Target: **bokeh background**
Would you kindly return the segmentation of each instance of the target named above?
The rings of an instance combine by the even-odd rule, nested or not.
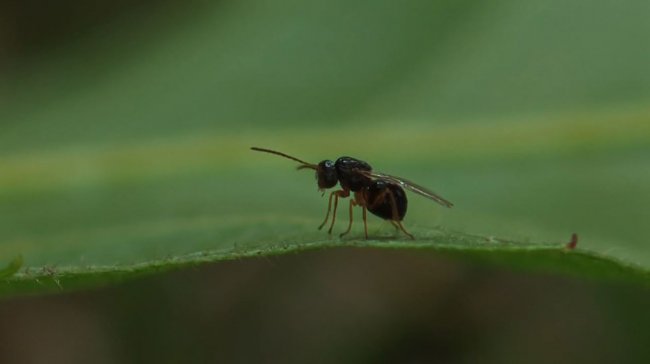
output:
[[[350,155],[369,161],[375,168],[422,182],[457,204],[449,212],[413,197],[406,226],[417,233],[438,227],[529,242],[567,241],[574,231],[581,235],[580,247],[645,267],[650,267],[648,208],[650,204],[650,3],[641,0],[497,1],[203,1],[30,1],[0,3],[0,253],[8,259],[22,253],[28,266],[127,264],[208,250],[263,246],[268,242],[305,236],[305,226],[318,226],[325,202],[315,193],[314,177],[293,172],[291,163],[248,151],[251,145],[275,148],[311,161]],[[418,253],[339,250],[331,252],[228,263],[76,294],[6,300],[1,305],[2,362],[162,361],[457,362],[493,361],[640,362],[649,356],[644,344],[649,340],[648,289],[477,267],[467,262]],[[381,235],[391,230],[374,219],[370,232]]]

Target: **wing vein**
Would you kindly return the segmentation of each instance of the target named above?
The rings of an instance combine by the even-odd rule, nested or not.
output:
[[[430,199],[446,207],[450,208],[454,205],[452,203],[436,193],[426,188],[404,178],[378,172],[370,171],[359,170],[357,171],[369,177],[387,180],[396,184],[397,184],[406,189],[417,194]]]

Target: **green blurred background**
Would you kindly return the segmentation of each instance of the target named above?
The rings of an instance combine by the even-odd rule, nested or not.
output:
[[[28,266],[78,266],[134,263],[199,252],[264,246],[270,241],[323,238],[314,228],[321,220],[325,201],[316,194],[312,175],[294,173],[291,163],[247,150],[253,145],[277,149],[311,161],[350,155],[369,161],[376,169],[418,180],[456,203],[448,212],[414,196],[405,225],[417,234],[437,227],[532,242],[567,241],[573,232],[580,233],[580,247],[648,268],[650,264],[648,209],[650,202],[650,2],[640,0],[498,1],[237,1],[53,2],[32,1],[0,3],[0,254],[8,259],[22,253]],[[15,350],[45,340],[26,328],[48,326],[52,336],[78,338],[95,332],[93,344],[74,358],[75,346],[57,345],[62,363],[102,356],[107,362],[178,361],[192,351],[197,361],[227,360],[259,361],[269,357],[302,362],[322,356],[324,362],[466,362],[526,359],[577,361],[642,360],[649,334],[650,318],[643,308],[650,301],[649,292],[564,279],[495,271],[437,257],[382,252],[378,258],[346,250],[321,256],[283,258],[269,262],[238,262],[88,293],[5,302],[1,313],[5,345],[2,359],[22,361],[39,350]],[[412,290],[382,289],[379,282],[401,271]],[[358,337],[341,323],[364,313]],[[374,218],[369,224],[373,235],[387,234],[391,230]],[[492,303],[498,316],[469,304],[473,299]],[[330,317],[332,322],[300,323],[313,316]],[[255,308],[254,315],[230,312],[240,306]],[[227,309],[195,308],[202,300]],[[510,297],[511,301],[491,301],[495,291]],[[400,303],[371,306],[372,301],[389,302],[397,295]],[[408,271],[414,260],[422,263],[422,271]],[[84,329],[72,330],[66,320],[77,322]],[[216,342],[227,343],[228,351],[210,346]],[[463,287],[450,293],[437,285]],[[529,326],[513,323],[534,317]],[[293,335],[276,335],[286,326]],[[565,346],[578,336],[582,344]]]

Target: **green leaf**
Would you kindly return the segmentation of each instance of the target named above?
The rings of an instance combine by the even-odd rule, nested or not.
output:
[[[0,294],[7,295],[20,293],[43,292],[50,292],[99,286],[141,276],[202,264],[214,262],[301,252],[308,250],[331,248],[343,248],[408,249],[443,254],[450,257],[480,264],[487,264],[515,269],[573,276],[585,278],[640,283],[647,286],[650,279],[650,271],[586,251],[571,251],[563,244],[524,244],[457,233],[434,233],[415,242],[396,240],[388,236],[379,240],[350,240],[343,242],[335,242],[315,239],[309,242],[294,242],[286,240],[259,243],[257,248],[238,248],[227,250],[204,251],[130,265],[63,267],[46,266],[38,268],[30,268],[10,278],[6,278],[0,288]],[[20,266],[15,261],[10,264],[14,274]]]
[[[23,264],[23,261],[22,256],[19,255],[10,262],[5,268],[0,270],[0,279],[2,279],[10,277],[20,270]]]
[[[359,241],[361,233],[359,221],[348,239],[340,239],[316,230],[326,201],[313,193],[315,184],[310,173],[293,171],[293,162],[230,145],[235,138],[225,141],[216,135],[169,143],[155,143],[134,147],[88,150],[78,154],[69,152],[28,156],[30,163],[18,157],[4,164],[8,176],[21,175],[20,184],[8,179],[2,179],[4,222],[4,232],[12,233],[3,247],[5,254],[23,254],[31,265],[26,271],[5,281],[4,294],[94,286],[144,274],[208,262],[262,255],[272,255],[303,250],[345,246],[434,250],[466,259],[499,263],[504,266],[600,278],[612,277],[648,282],[648,269],[618,259],[590,240],[580,241],[577,251],[566,252],[569,233],[554,241],[513,242],[488,235],[470,235],[447,230],[444,225],[469,224],[481,218],[471,198],[463,198],[461,191],[471,191],[472,176],[463,181],[441,183],[457,205],[451,210],[443,209],[429,201],[412,196],[406,225],[418,238],[415,242],[404,240],[378,219],[369,219],[371,236],[380,240]],[[480,157],[470,155],[472,144],[466,146],[461,155],[432,158],[441,167],[417,180],[433,180],[432,175],[440,173],[442,179],[459,176],[448,165],[460,159],[468,163],[469,158],[490,159],[483,141],[493,137],[482,131],[473,142]],[[430,163],[426,158],[414,155],[405,163],[368,144],[366,149],[378,154],[374,159],[396,164],[394,169],[411,169],[403,175],[423,174],[418,165]],[[318,145],[317,138],[294,133],[274,142],[292,146],[292,140],[308,141],[313,147]],[[452,128],[442,133],[445,141],[435,147],[452,150],[456,131]],[[98,175],[112,177],[108,180],[92,174],[78,176],[81,166],[104,166]],[[521,194],[533,205],[540,205],[547,196]],[[341,208],[337,228],[342,229],[347,217],[345,208]],[[608,132],[602,122],[603,131],[595,127],[591,135],[594,140]],[[410,146],[417,148],[418,140],[426,141],[426,129],[421,128],[420,139],[415,138]],[[565,192],[560,187],[578,188],[569,186],[555,186],[554,194]],[[497,150],[491,158],[502,158]],[[459,211],[461,216],[455,221],[453,214]],[[378,130],[375,140],[385,134]],[[518,192],[510,185],[508,193]],[[170,156],[161,160],[155,157],[161,155]],[[527,185],[533,185],[537,182],[532,178]],[[506,142],[500,148],[511,149]],[[527,133],[520,131],[520,141]],[[543,157],[537,168],[546,163]]]
[[[24,256],[26,269],[0,281],[0,289],[5,295],[93,286],[149,273],[220,260],[342,246],[431,250],[463,259],[490,262],[503,266],[601,278],[612,277],[647,282],[650,259],[647,207],[650,203],[650,69],[650,49],[629,40],[650,32],[645,1],[629,0],[612,11],[610,1],[592,1],[587,15],[577,1],[553,1],[541,4],[505,1],[490,5],[469,1],[364,2],[317,2],[268,4],[256,1],[202,6],[201,15],[163,11],[144,29],[125,19],[107,32],[89,33],[86,41],[66,43],[42,57],[17,61],[3,88],[0,111],[0,257]],[[294,171],[292,162],[249,151],[250,146],[274,148],[313,162],[349,155],[368,161],[378,170],[415,180],[456,203],[451,211],[411,195],[405,226],[419,238],[405,241],[377,218],[369,219],[372,240],[363,241],[359,220],[346,240],[317,231],[327,201],[317,196],[313,175]],[[577,251],[565,252],[564,246],[574,231],[581,236]],[[348,215],[343,202],[336,231],[342,231]],[[602,27],[602,18],[620,25],[614,29]]]

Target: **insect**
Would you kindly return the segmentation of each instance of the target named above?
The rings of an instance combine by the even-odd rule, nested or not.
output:
[[[341,189],[330,192],[326,217],[318,229],[322,229],[327,224],[331,212],[332,217],[328,232],[331,234],[335,221],[339,198],[348,198],[352,192],[353,196],[349,204],[349,222],[347,230],[340,234],[341,237],[347,234],[351,229],[353,221],[353,207],[358,206],[362,207],[365,236],[368,239],[367,222],[367,211],[381,218],[389,221],[395,228],[400,230],[412,239],[415,237],[404,229],[402,222],[406,214],[408,201],[404,189],[428,198],[446,207],[452,207],[453,204],[435,193],[429,190],[403,178],[373,171],[371,166],[362,160],[345,156],[338,158],[335,162],[330,160],[324,160],[317,164],[308,163],[299,159],[281,152],[263,148],[251,147],[252,150],[278,155],[300,163],[297,169],[310,169],[315,170],[319,190],[324,194],[326,189],[332,188],[339,184]],[[332,201],[334,205],[332,210]]]

